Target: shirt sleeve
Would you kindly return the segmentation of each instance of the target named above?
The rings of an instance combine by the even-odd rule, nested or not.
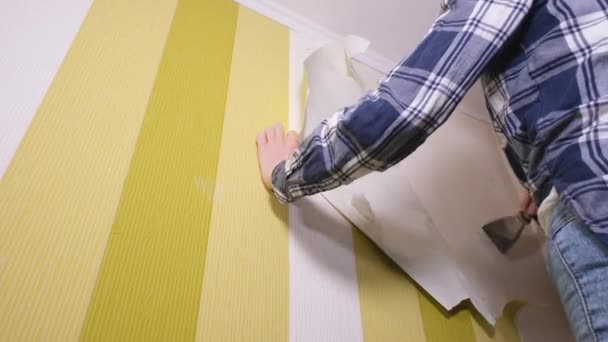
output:
[[[530,9],[533,0],[445,0],[442,6],[444,13],[436,20],[428,34],[411,55],[394,68],[380,84],[378,90],[360,99],[357,104],[341,110],[320,124],[300,145],[291,157],[276,167],[272,176],[274,193],[281,202],[289,202],[299,197],[329,190],[348,183],[372,171],[384,171],[410,154],[443,124],[491,60],[515,33]]]

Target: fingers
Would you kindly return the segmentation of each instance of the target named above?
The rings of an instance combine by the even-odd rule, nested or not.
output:
[[[267,141],[273,141],[279,139],[283,139],[285,136],[283,126],[279,123],[276,124],[266,129],[265,133],[266,135]]]
[[[278,123],[272,126],[272,127],[274,131],[276,140],[277,139],[284,139],[285,135],[285,133],[283,127],[280,123]]]
[[[267,139],[269,142],[274,140],[275,138],[275,129],[274,131],[273,127],[268,127],[265,132],[267,137]]]
[[[533,201],[528,207],[526,212],[529,216],[534,218],[537,217],[538,212],[538,208],[536,204]]]
[[[529,193],[527,191],[521,194],[523,195],[520,198],[520,211],[527,214],[529,217],[536,218],[538,213],[538,209],[537,205],[533,201]]]
[[[256,143],[259,145],[263,145],[267,143],[268,142],[267,138],[266,133],[265,131],[260,131],[262,132],[258,132],[256,136]]]
[[[528,208],[529,208],[532,201],[531,197],[527,191],[525,193],[524,191],[520,197],[520,211],[523,212],[528,212]]]
[[[256,137],[256,141],[258,145],[265,144],[272,141],[285,139],[285,132],[283,127],[281,123],[276,123],[276,124],[268,128],[263,131],[257,133]],[[299,136],[296,132],[290,131],[287,138],[294,139],[299,142]]]

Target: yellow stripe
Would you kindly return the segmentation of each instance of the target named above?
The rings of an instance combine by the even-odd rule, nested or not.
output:
[[[426,342],[467,341],[474,341],[476,340],[472,325],[471,319],[472,319],[470,310],[459,306],[448,313],[438,304],[434,301],[424,292],[419,292],[419,299],[426,338]]]
[[[276,121],[287,123],[288,101],[288,72],[289,53],[287,29],[241,6],[239,14],[222,140],[208,251],[201,297],[197,336],[196,341],[287,341],[289,314],[288,307],[288,242],[287,207],[279,206],[262,187],[257,166],[255,140],[256,131]]]
[[[143,117],[175,6],[175,1],[108,0],[95,2],[89,12],[0,185],[0,341],[40,340],[51,341],[72,341],[78,338],[106,244]]]
[[[82,340],[143,340],[184,341],[194,339],[212,203],[214,195],[217,166],[238,6],[230,0],[179,0],[155,85],[145,117],[108,246],[82,334]]]
[[[356,255],[359,293],[364,339],[368,341],[424,341],[425,337],[420,308],[416,289],[409,278],[377,247],[357,229],[353,229],[354,248]]]

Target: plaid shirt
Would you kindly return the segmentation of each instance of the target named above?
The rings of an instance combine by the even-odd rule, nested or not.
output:
[[[488,108],[496,130],[507,139],[505,152],[517,176],[531,192],[536,203],[540,203],[554,186],[565,204],[575,211],[603,242],[608,243],[608,0],[443,0],[443,12],[421,44],[382,81],[378,90],[366,96],[353,106],[343,109],[319,125],[312,134],[303,141],[292,157],[275,168],[273,175],[274,192],[281,201],[288,202],[302,196],[332,189],[373,171],[382,171],[396,164],[415,150],[431,134],[447,120],[467,91],[477,79],[481,78]]]

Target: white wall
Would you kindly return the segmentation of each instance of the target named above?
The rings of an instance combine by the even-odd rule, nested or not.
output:
[[[422,40],[439,13],[440,5],[439,0],[307,0],[273,0],[278,3],[341,35],[353,34],[361,36],[371,41],[371,49],[390,60],[394,65],[415,49],[418,43]],[[477,84],[460,105],[459,109],[485,121],[489,121],[481,89]]]
[[[312,31],[323,34],[330,39],[335,39],[339,36],[354,34],[368,39],[371,43],[369,51],[360,60],[381,71],[387,72],[406,56],[411,53],[423,38],[438,15],[440,7],[440,0],[279,0],[235,0],[289,27],[295,31],[300,31],[304,28],[313,27]],[[481,90],[477,83],[461,103],[459,110],[486,122],[490,122]]]

